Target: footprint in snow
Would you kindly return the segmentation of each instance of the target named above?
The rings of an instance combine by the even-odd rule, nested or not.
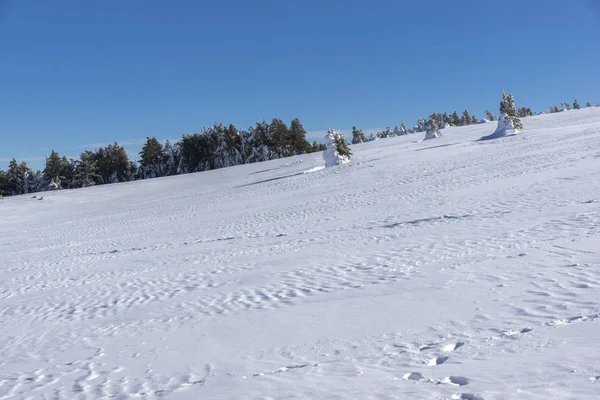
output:
[[[469,379],[465,377],[461,376],[450,376],[442,379],[441,382],[444,383],[453,385],[458,386],[464,386],[469,384]]]
[[[454,400],[483,400],[483,398],[475,395],[471,393],[457,393],[459,394],[455,394],[450,397]]]
[[[457,342],[455,343],[449,344],[444,346],[442,349],[443,352],[452,352],[456,350],[464,345],[464,342]]]
[[[505,337],[512,337],[516,336],[520,334],[524,334],[533,331],[533,329],[528,327],[526,328],[524,328],[519,331],[509,330],[505,332],[502,333],[502,336]]]
[[[421,373],[417,372],[411,372],[413,373],[408,373],[403,376],[404,381],[405,380],[420,381],[425,379],[423,375]]]
[[[446,362],[449,358],[448,356],[442,356],[444,357],[439,357],[431,359],[428,364],[428,366],[433,366],[440,365]]]

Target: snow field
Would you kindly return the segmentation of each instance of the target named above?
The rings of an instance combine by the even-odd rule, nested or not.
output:
[[[0,399],[534,399],[596,399],[600,390],[600,166],[600,109],[594,108],[522,119],[526,130],[516,136],[478,142],[496,128],[494,123],[444,129],[436,141],[422,141],[420,134],[386,139],[354,146],[351,163],[324,169],[320,153],[202,173],[43,194],[43,201],[20,195],[0,201]]]

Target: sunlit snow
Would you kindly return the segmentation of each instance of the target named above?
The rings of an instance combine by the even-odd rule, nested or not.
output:
[[[494,132],[497,122],[443,130],[443,137],[425,142],[419,133],[352,146],[352,162],[325,169],[321,153],[200,173],[74,190],[43,193],[43,201],[27,195],[0,200],[0,399],[548,399],[599,399],[600,390],[600,107],[525,118],[523,131],[514,136],[478,141]]]

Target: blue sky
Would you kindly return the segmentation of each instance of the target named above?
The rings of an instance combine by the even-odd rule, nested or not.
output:
[[[518,104],[537,111],[576,97],[582,102],[600,102],[600,2],[593,0],[544,0],[491,2],[476,0],[439,1],[357,0],[289,0],[103,0],[0,0],[0,168],[6,168],[9,158],[27,161],[35,169],[42,168],[44,158],[52,149],[73,158],[81,152],[116,141],[125,146],[134,160],[146,136],[173,140],[218,121],[246,128],[260,120],[300,118],[312,138],[328,128],[383,128],[405,121],[412,126],[417,118],[438,111],[469,110],[480,116],[486,108],[497,110],[502,88],[514,94]]]

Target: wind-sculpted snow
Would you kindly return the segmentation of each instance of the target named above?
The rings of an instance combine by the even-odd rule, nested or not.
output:
[[[43,199],[16,195],[0,202],[0,399],[478,399],[596,399],[600,382],[600,109],[586,109],[523,119],[525,130],[515,136],[478,141],[493,130],[493,123],[447,129],[435,144],[410,135],[352,146],[352,162],[324,169],[320,153],[200,173],[69,191],[46,192]]]

